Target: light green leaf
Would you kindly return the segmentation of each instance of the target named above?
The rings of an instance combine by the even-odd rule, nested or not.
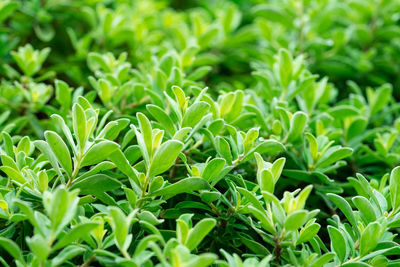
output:
[[[46,131],[45,133],[45,137],[47,142],[58,161],[70,177],[72,176],[72,169],[71,156],[67,146],[58,134],[54,132],[50,131]]]
[[[286,139],[287,142],[291,142],[296,141],[298,137],[302,134],[306,126],[307,120],[307,115],[303,112],[297,111],[293,116],[290,123],[290,128],[288,133]]]
[[[299,237],[296,242],[296,245],[312,240],[314,237],[318,232],[321,226],[319,224],[315,223],[312,224],[307,226],[300,231]]]
[[[183,147],[183,143],[179,141],[175,140],[168,140],[168,141],[162,144],[156,151],[153,159],[152,159],[149,171],[149,175],[151,176],[155,176],[164,172],[168,170],[174,163],[177,157],[181,151]]]
[[[211,182],[214,178],[218,176],[218,174],[222,171],[224,167],[226,162],[225,159],[221,158],[215,158],[208,162],[207,164],[204,168],[201,175],[203,178],[209,182]]]
[[[338,229],[334,227],[329,225],[328,228],[328,232],[330,237],[332,250],[335,252],[340,261],[340,262],[344,262],[347,256],[347,245],[345,239],[343,235]]]
[[[89,235],[92,230],[96,228],[99,224],[100,223],[94,222],[86,222],[88,223],[83,223],[78,225],[74,227],[60,239],[52,249],[54,251],[62,248],[66,246],[79,239],[83,238],[88,235]]]
[[[173,184],[167,186],[163,188],[152,193],[153,196],[159,196],[174,195],[172,196],[182,193],[187,193],[192,192],[198,190],[206,189],[210,189],[210,185],[203,178],[189,177],[191,178],[186,178],[179,181]]]
[[[207,219],[203,219],[195,225],[195,227],[190,230],[188,235],[186,244],[185,244],[189,249],[190,250],[194,250],[211,230],[215,227],[216,223],[216,220],[211,218],[205,218]]]
[[[116,143],[111,141],[105,140],[95,144],[86,152],[84,157],[82,158],[81,167],[83,167],[96,164],[108,158],[109,155],[116,151],[119,147],[120,146]]]
[[[360,256],[363,256],[367,254],[374,249],[377,245],[382,235],[381,230],[381,226],[378,222],[374,222],[367,225],[369,226],[366,227],[361,235],[360,242]]]
[[[203,101],[198,101],[200,102],[196,102],[189,107],[185,113],[183,119],[182,123],[182,127],[192,127],[192,128],[204,117],[208,110],[209,110],[210,106],[209,104]]]
[[[305,222],[307,218],[307,211],[303,210],[298,210],[293,212],[286,218],[286,220],[284,226],[286,230],[290,231],[292,230],[296,230],[302,226]]]
[[[357,226],[357,221],[352,209],[350,205],[345,199],[338,195],[332,193],[328,193],[327,195],[330,200],[336,205],[345,216],[352,226]]]
[[[75,103],[73,106],[72,114],[73,128],[75,136],[75,137],[78,141],[78,144],[82,152],[85,148],[87,137],[87,132],[86,134],[87,128],[87,124],[85,112],[81,106],[79,104]]]
[[[73,183],[73,184],[70,189],[74,189],[79,188],[80,190],[80,194],[91,194],[95,195],[102,192],[110,191],[114,189],[120,188],[122,184],[117,180],[116,179],[111,177],[104,174],[96,174],[91,176],[83,178],[78,181]]]
[[[22,252],[18,245],[13,241],[4,237],[0,237],[0,246],[4,249],[14,258],[25,265],[25,260],[24,260]]]
[[[389,189],[391,200],[391,204],[393,209],[395,210],[399,208],[400,206],[400,167],[398,166],[392,170],[391,175],[390,173]]]

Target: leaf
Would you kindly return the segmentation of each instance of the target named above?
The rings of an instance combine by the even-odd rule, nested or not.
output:
[[[115,207],[109,207],[109,212],[113,220],[113,230],[115,235],[114,237],[116,241],[116,244],[120,250],[125,250],[126,245],[125,245],[127,240],[129,240],[128,236],[129,226],[129,222],[128,222],[126,217],[120,209]]]
[[[329,113],[333,118],[338,119],[342,119],[348,117],[355,116],[359,115],[359,110],[352,106],[348,105],[341,105],[333,107],[329,111]]]
[[[54,132],[50,131],[46,131],[44,135],[45,135],[46,140],[52,151],[56,157],[61,166],[62,166],[69,176],[70,178],[72,175],[72,169],[71,156],[67,146],[66,145],[59,135]]]
[[[142,146],[143,152],[147,152],[147,153],[150,159],[151,158],[153,149],[152,148],[152,127],[149,120],[148,119],[144,114],[139,112],[138,114],[137,112],[137,117],[143,140],[143,146],[139,142],[139,146]],[[139,136],[137,133],[137,137],[139,138]]]
[[[232,158],[231,149],[228,143],[225,139],[221,137],[217,137],[216,142],[217,150],[221,157],[222,156],[230,166],[231,163],[232,165]]]
[[[18,2],[9,1],[11,2],[4,1],[6,2],[1,3],[0,10],[0,23],[2,22],[16,10],[17,10],[19,6]]]
[[[259,184],[260,188],[262,191],[266,191],[272,193],[273,193],[275,184],[274,183],[274,179],[271,172],[269,170],[265,169],[263,170],[262,170],[259,176]]]
[[[86,143],[86,134],[87,124],[86,117],[85,113],[83,109],[79,104],[75,103],[73,106],[72,114],[73,128],[75,136],[78,142],[79,148],[83,151],[85,147]]]
[[[68,85],[68,84],[63,81],[59,80],[56,80],[55,82],[56,94],[56,99],[59,104],[64,108],[62,109],[68,110],[70,109],[71,101],[71,90]]]
[[[181,151],[183,147],[183,143],[179,141],[175,140],[168,140],[168,141],[164,143],[157,149],[153,159],[151,160],[151,164],[149,170],[149,175],[152,177],[164,172],[168,170],[174,163],[177,157]]]
[[[399,166],[395,168],[394,168],[391,173],[390,176],[389,185],[389,189],[391,201],[392,209],[395,210],[399,208],[400,206],[400,168]]]
[[[8,166],[1,166],[0,169],[2,171],[13,181],[18,183],[22,185],[26,183],[26,179],[23,176],[20,171],[16,170],[15,169]]]
[[[347,256],[347,245],[344,237],[340,231],[336,228],[332,226],[328,225],[328,232],[330,237],[332,250],[335,252],[340,261],[340,262],[344,262]]]
[[[363,256],[367,254],[374,249],[377,245],[381,237],[381,226],[378,222],[375,222],[368,224],[366,228],[364,230],[361,235],[360,242],[360,256]]]
[[[96,164],[108,158],[109,155],[116,151],[119,147],[120,146],[116,143],[111,141],[105,140],[93,145],[85,154],[85,155],[82,159],[81,165],[79,166],[83,167]]]
[[[270,233],[274,233],[276,232],[275,228],[273,224],[268,217],[267,217],[265,212],[264,209],[260,210],[252,206],[249,206],[248,208],[249,210],[253,215],[255,217],[259,220],[261,225],[264,229]]]
[[[376,215],[374,211],[374,209],[370,203],[369,200],[364,197],[360,196],[355,196],[357,197],[353,197],[352,200],[354,204],[358,209],[361,213],[361,216],[365,219],[367,223],[372,222],[376,220]]]
[[[303,112],[297,111],[293,116],[290,123],[290,128],[288,133],[286,139],[287,142],[291,142],[296,141],[298,137],[302,134],[306,126],[307,120],[307,115]]]
[[[25,265],[25,260],[24,260],[22,252],[18,245],[13,241],[4,237],[0,237],[0,246],[8,252],[12,257]]]
[[[197,223],[194,228],[190,229],[187,239],[187,241],[185,245],[190,249],[188,250],[194,250],[211,230],[215,227],[216,223],[216,220],[211,218],[206,218]]]
[[[141,194],[141,191],[139,187],[140,184],[136,170],[130,166],[130,165],[124,154],[120,149],[117,149],[117,150],[110,154],[109,159],[115,164],[119,170],[129,177],[134,183],[131,183],[134,188],[134,189],[137,194]]]
[[[257,209],[259,210],[263,210],[263,208],[259,201],[251,192],[244,188],[238,187],[237,189],[251,204],[253,206]]]
[[[76,188],[80,189],[80,194],[93,194],[100,193],[113,190],[114,189],[120,188],[122,184],[117,180],[111,177],[104,174],[97,174],[81,179],[73,184],[70,189],[76,189]]]
[[[373,99],[369,98],[368,99],[371,105],[370,107],[370,111],[371,115],[373,115],[377,113],[383,109],[388,103],[392,95],[392,86],[389,84],[384,84],[377,90],[373,93],[374,95]],[[367,96],[372,95],[367,93]]]
[[[338,195],[332,193],[328,193],[327,195],[330,200],[338,207],[345,216],[349,222],[350,222],[353,227],[357,226],[357,221],[352,209],[350,205],[345,199]]]
[[[167,186],[161,189],[156,191],[151,194],[153,196],[163,196],[170,195],[174,196],[181,193],[189,193],[198,190],[206,189],[210,189],[210,185],[203,178],[189,177],[191,178],[186,178],[179,181],[173,184]]]
[[[148,104],[146,107],[150,114],[165,128],[168,133],[172,136],[175,134],[176,130],[173,122],[171,118],[166,112],[156,105]]]
[[[343,148],[339,148],[331,147],[335,150],[333,152],[328,154],[329,153],[324,154],[320,161],[317,163],[316,167],[319,168],[323,168],[329,166],[338,161],[344,158],[348,157],[353,154],[353,149],[345,147]]]
[[[94,229],[100,224],[96,222],[86,222],[88,223],[83,223],[78,225],[74,227],[67,233],[53,246],[52,250],[54,251],[62,248],[68,245],[77,240],[85,237],[86,236]]]
[[[279,52],[279,65],[280,79],[283,86],[286,89],[286,91],[292,78],[293,65],[292,58],[292,57],[288,50],[284,49],[280,49]]]
[[[333,253],[325,253],[325,254],[313,261],[310,265],[310,267],[320,267],[324,266],[334,258],[335,254]]]
[[[200,120],[204,117],[208,110],[209,110],[210,106],[209,104],[203,101],[199,101],[191,105],[187,110],[184,115],[182,122],[182,128],[185,127],[191,127],[193,128],[196,124],[200,122]]]
[[[307,242],[313,239],[314,237],[318,232],[321,226],[319,224],[315,223],[311,224],[312,225],[307,226],[300,231],[299,237],[296,242],[296,245],[298,245],[302,243]]]
[[[58,253],[52,260],[52,266],[58,266],[75,257],[85,252],[86,251],[85,248],[77,246],[68,246]]]
[[[214,178],[218,176],[218,175],[223,169],[226,163],[225,159],[221,158],[215,158],[208,162],[207,164],[203,170],[201,175],[207,182],[211,182]]]
[[[298,210],[293,212],[286,218],[286,220],[284,226],[286,230],[290,231],[292,230],[296,230],[302,226],[305,222],[307,218],[307,211],[303,210]]]

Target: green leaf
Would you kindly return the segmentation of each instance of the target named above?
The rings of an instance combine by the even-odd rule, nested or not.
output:
[[[279,67],[280,79],[283,86],[286,90],[288,90],[287,89],[292,78],[293,65],[292,58],[292,57],[288,50],[284,49],[280,49],[279,52]]]
[[[149,104],[150,105],[146,105],[146,107],[150,114],[165,128],[168,133],[172,136],[175,134],[176,130],[173,122],[170,116],[163,110],[159,107],[155,105]]]
[[[262,191],[266,191],[272,193],[273,193],[275,184],[274,181],[274,179],[271,172],[269,170],[265,169],[261,171],[259,177],[260,180],[259,181],[260,188]]]
[[[188,235],[186,244],[185,244],[189,249],[190,250],[194,250],[211,230],[215,227],[216,223],[216,220],[211,218],[207,218],[202,220],[195,225],[195,227],[190,230]]]
[[[87,137],[86,139],[87,132],[86,134],[87,124],[85,112],[81,106],[79,104],[75,103],[73,106],[72,114],[73,128],[75,136],[78,142],[78,144],[82,152],[85,148],[86,143]]]
[[[60,239],[52,249],[54,251],[62,248],[66,246],[79,239],[83,238],[88,235],[94,229],[100,224],[96,222],[86,222],[88,223],[83,223],[78,225],[74,227]]]
[[[340,262],[344,262],[347,256],[347,245],[345,239],[343,235],[338,229],[334,227],[329,225],[328,228],[328,232],[330,237],[332,250],[335,252],[340,261]]]
[[[334,258],[335,254],[333,253],[325,253],[325,254],[313,261],[310,265],[310,267],[320,267],[324,266]]]
[[[182,127],[191,127],[193,128],[196,124],[200,122],[200,120],[204,117],[208,110],[209,110],[210,106],[209,104],[203,101],[199,101],[191,105],[187,110],[184,115],[182,122]]]
[[[115,234],[114,238],[119,249],[124,250],[126,249],[126,241],[129,240],[128,236],[129,226],[129,222],[128,222],[126,217],[120,209],[115,207],[109,207],[109,212],[112,218],[113,222],[113,230]]]
[[[367,223],[372,222],[376,220],[376,215],[372,206],[369,200],[364,197],[360,196],[355,196],[357,197],[353,197],[352,200],[354,204],[361,213],[361,216],[365,219]]]
[[[314,237],[318,232],[321,226],[319,224],[315,223],[312,224],[307,226],[300,231],[299,237],[296,242],[296,245],[298,245],[302,243],[307,242],[313,239]]]
[[[111,154],[116,151],[119,147],[120,146],[116,143],[111,141],[105,140],[93,145],[85,154],[85,155],[82,159],[81,165],[79,166],[83,167],[96,164],[108,158],[110,154]]]
[[[73,183],[73,184],[70,189],[76,189],[76,188],[80,189],[80,194],[91,194],[95,195],[95,194],[113,190],[114,189],[120,188],[122,184],[117,180],[111,177],[104,174],[96,174],[79,180]]]
[[[179,141],[175,140],[168,140],[168,141],[162,144],[156,151],[154,157],[151,161],[151,164],[149,170],[149,175],[151,176],[155,176],[168,170],[174,163],[177,157],[181,151],[183,147],[183,143]]]
[[[59,135],[54,132],[50,131],[46,131],[45,133],[45,137],[47,142],[58,161],[70,177],[72,176],[72,169],[71,156],[67,146],[66,145]]]
[[[304,210],[298,210],[293,212],[287,217],[284,225],[285,229],[289,231],[296,230],[302,226],[306,221],[308,212]]]
[[[135,192],[138,194],[142,193],[141,192],[139,187],[140,183],[138,179],[137,171],[131,166],[130,165],[124,154],[120,149],[117,149],[117,150],[110,154],[109,159],[115,164],[119,170],[129,177],[134,183],[132,183],[134,187]]]
[[[64,108],[62,109],[68,110],[70,109],[71,101],[71,90],[68,85],[68,84],[63,81],[59,80],[56,80],[55,82],[56,94],[56,99],[59,104]]]
[[[382,235],[381,234],[381,226],[378,222],[374,222],[369,224],[368,224],[366,228],[364,230],[361,235],[360,242],[360,256],[363,256],[367,254],[373,250],[377,245]]]
[[[153,196],[163,196],[170,195],[174,196],[181,193],[189,193],[198,190],[206,189],[210,189],[210,185],[203,178],[189,177],[191,178],[186,178],[179,181],[173,184],[167,186],[161,189],[156,191],[151,194]]]
[[[12,257],[20,262],[25,265],[25,260],[24,260],[22,252],[18,245],[13,241],[4,237],[0,237],[0,246],[8,252]]]
[[[286,139],[287,142],[291,142],[296,141],[298,137],[302,134],[306,126],[307,120],[307,115],[303,112],[297,111],[293,116],[290,123],[290,128],[288,133]]]
[[[211,182],[214,178],[218,176],[218,175],[223,169],[226,163],[225,159],[221,158],[215,158],[208,162],[207,164],[203,170],[201,175],[207,182]]]
[[[333,107],[329,111],[329,113],[333,118],[338,119],[342,119],[348,117],[355,116],[359,115],[359,110],[352,106],[348,105],[341,105]]]
[[[260,210],[252,206],[249,206],[248,208],[249,210],[253,215],[255,217],[260,221],[260,225],[267,231],[271,233],[275,233],[276,231],[274,226],[270,219],[267,216],[264,210],[265,209]]]
[[[9,177],[10,177],[12,181],[16,182],[22,185],[26,183],[27,182],[25,178],[23,176],[19,170],[15,170],[15,169],[8,166],[1,166],[0,169],[2,171]]]
[[[70,259],[72,259],[77,256],[84,253],[86,251],[85,248],[77,246],[74,246],[70,245],[58,253],[57,254],[52,260],[52,266],[59,266],[64,263],[68,261]]]
[[[330,200],[338,207],[345,216],[352,226],[357,226],[357,221],[352,209],[350,205],[345,199],[338,195],[332,193],[328,193],[327,195]]]
[[[153,152],[152,145],[153,140],[152,133],[152,127],[149,120],[148,119],[144,114],[139,112],[136,116],[138,120],[143,140],[143,144],[139,143],[139,147],[140,145],[144,151],[141,153],[147,152],[147,153],[150,159],[152,156],[152,150]],[[139,136],[137,133],[137,138],[139,138]]]
[[[17,10],[19,6],[18,2],[14,2],[10,1],[10,2],[5,1],[5,2],[1,4],[0,11],[0,23],[2,22],[16,10]]]
[[[42,236],[38,234],[37,234],[32,237],[28,237],[26,238],[26,242],[28,245],[33,254],[40,260],[38,261],[44,262],[48,257],[50,253],[50,247],[46,242],[45,238]]]
[[[228,164],[232,164],[232,156],[230,147],[228,143],[225,139],[221,137],[217,137],[216,142],[217,150],[220,155],[221,156],[226,160]]]
[[[400,207],[400,168],[399,166],[395,168],[394,168],[391,173],[390,176],[389,185],[389,189],[391,201],[391,204],[394,211]]]
[[[323,168],[329,166],[338,161],[345,158],[350,156],[353,152],[353,149],[345,147],[343,148],[332,147],[333,151],[332,153],[327,153],[323,155],[323,156],[316,166],[318,168]]]

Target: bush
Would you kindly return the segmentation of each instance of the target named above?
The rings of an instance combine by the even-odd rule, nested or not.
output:
[[[5,266],[279,266],[399,266],[400,192],[400,129],[398,93],[400,86],[400,1],[374,0],[241,1],[69,0],[0,0],[0,158],[0,261]]]

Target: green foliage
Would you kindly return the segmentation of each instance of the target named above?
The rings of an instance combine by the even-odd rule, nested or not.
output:
[[[222,266],[314,266],[400,266],[400,240],[400,133],[399,75],[400,51],[400,5],[399,1],[335,0],[269,1],[241,0],[174,1],[82,0],[71,1],[0,0],[0,263],[5,266]]]

